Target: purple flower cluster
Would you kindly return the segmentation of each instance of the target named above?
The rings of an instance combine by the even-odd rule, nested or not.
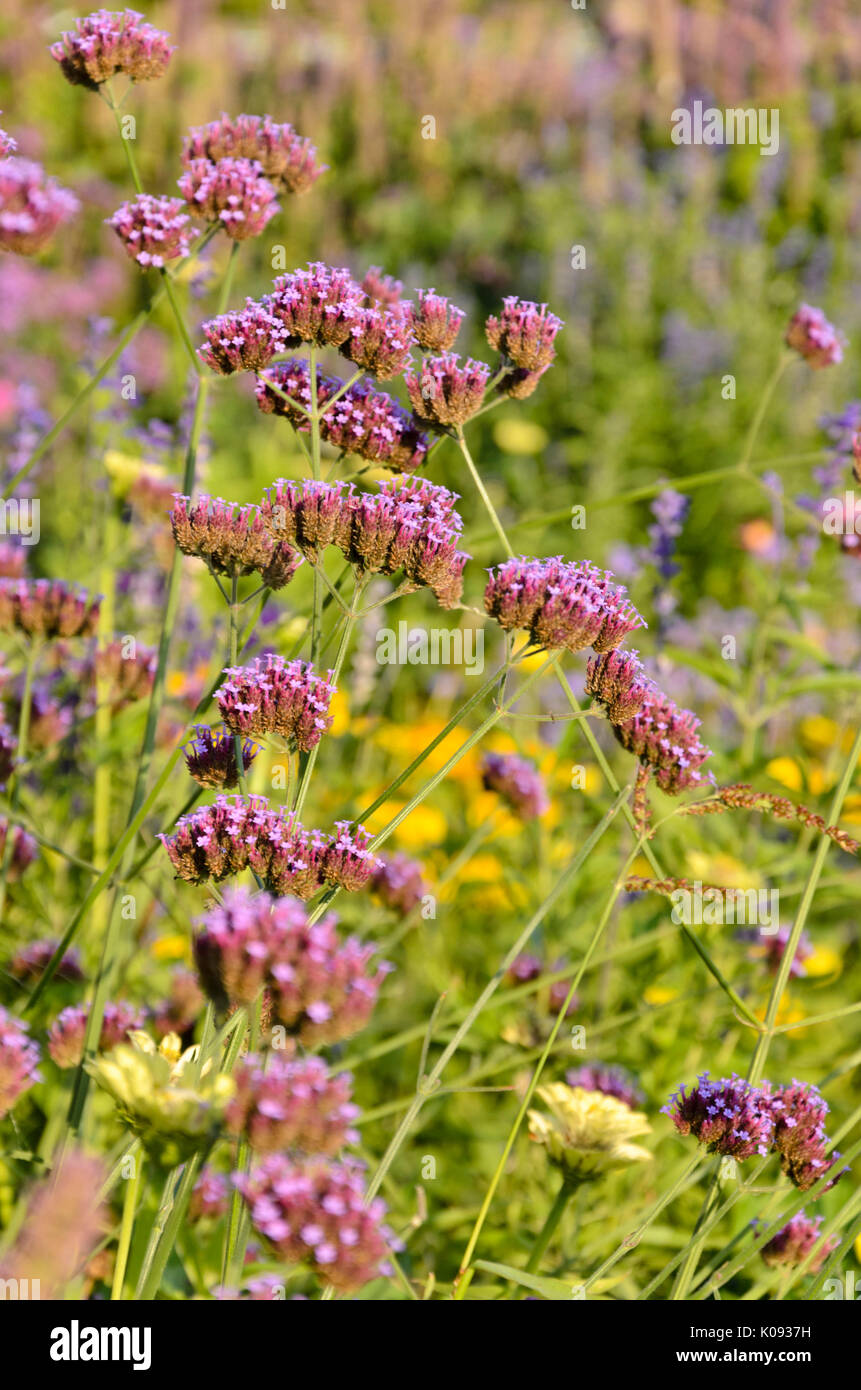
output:
[[[0,250],[27,256],[34,255],[42,249],[60,225],[70,219],[78,209],[78,200],[46,175],[40,165],[14,157],[0,160]]]
[[[824,1219],[821,1215],[814,1218],[808,1217],[802,1209],[763,1246],[760,1252],[765,1263],[770,1267],[791,1267],[800,1265],[820,1238],[820,1228]],[[828,1256],[839,1245],[839,1235],[826,1239],[808,1266],[809,1274],[816,1274]]]
[[[223,904],[212,907],[202,920],[202,929],[194,941],[194,952],[203,987],[219,1008],[253,1002],[265,987],[273,1017],[305,1046],[331,1043],[352,1035],[367,1023],[389,966],[381,962],[373,975],[368,968],[374,949],[352,937],[342,943],[335,929],[336,920],[332,913],[309,925],[305,908],[292,898],[274,899],[265,894],[254,895],[240,888],[225,891]]]
[[[133,654],[127,653],[122,639],[102,646],[96,653],[93,662],[93,672],[96,678],[109,686],[112,709],[118,710],[149,696],[153,686],[157,667],[157,655],[154,649],[137,645]],[[50,710],[46,710],[46,715],[50,717]]]
[[[276,190],[264,176],[260,163],[246,159],[222,159],[217,164],[203,158],[190,161],[185,172],[178,181],[178,187],[190,210],[195,217],[223,228],[231,239],[239,241],[252,238],[260,234],[277,211]]]
[[[160,269],[169,261],[189,255],[190,246],[189,217],[183,210],[185,205],[180,199],[141,194],[136,200],[123,203],[108,221],[124,245],[128,255],[142,267]]]
[[[546,966],[541,957],[530,953],[521,953],[514,961],[508,971],[508,978],[515,985],[528,983],[544,974],[556,973],[567,965],[565,959],[557,959]],[[551,1015],[557,1015],[568,997],[570,986],[565,980],[557,980],[551,984],[546,994],[546,1008]],[[571,998],[566,1009],[566,1018],[575,1014],[579,1007],[579,997],[575,994]]]
[[[362,1165],[350,1158],[336,1165],[317,1159],[294,1161],[282,1155],[271,1155],[249,1174],[236,1174],[233,1180],[247,1203],[254,1228],[270,1242],[279,1260],[289,1263],[304,1262],[339,1291],[350,1292],[392,1270],[386,1259],[390,1250],[397,1247],[394,1236],[383,1223],[386,1207],[379,1198],[366,1204]]]
[[[786,926],[780,926],[777,932],[767,936],[758,929],[743,930],[737,933],[738,939],[752,943],[754,948],[749,954],[752,959],[764,958],[769,973],[776,975],[788,944],[792,929]],[[803,977],[805,973],[804,961],[813,954],[814,949],[809,937],[802,932],[790,969],[790,977]]]
[[[0,790],[5,790],[15,768],[16,758],[17,739],[11,728],[4,722],[0,722]]]
[[[373,266],[368,269],[361,283],[361,287],[366,297],[367,301],[382,305],[392,305],[398,303],[402,297],[403,289],[402,282],[387,274],[383,273],[381,267]]]
[[[311,665],[300,660],[288,661],[269,652],[264,659],[257,658],[249,666],[226,668],[225,673],[229,678],[216,693],[219,711],[226,725],[233,733],[260,736],[274,733],[300,751],[307,752],[318,743],[333,722],[328,708],[336,689],[331,683],[332,671],[328,671],[329,681],[316,674]]]
[[[504,630],[526,629],[533,643],[551,650],[562,648],[576,652],[590,645],[598,654],[612,651],[635,628],[647,625],[625,595],[625,588],[611,583],[611,572],[602,572],[588,561],[564,562],[560,556],[548,559],[512,558],[491,571],[485,593],[485,608]]]
[[[403,854],[398,853],[390,856],[380,856],[378,866],[370,880],[370,887],[385,906],[405,916],[419,906],[429,890],[424,878],[422,865]]]
[[[410,351],[414,342],[413,323],[409,305],[397,304],[383,307],[372,305],[358,309],[347,339],[341,346],[341,353],[357,366],[381,380],[387,380],[399,375],[410,360]]]
[[[228,375],[241,371],[259,372],[266,368],[276,355],[296,345],[297,340],[291,338],[281,319],[273,313],[266,297],[261,301],[247,299],[245,309],[230,312],[203,323],[202,330],[207,340],[206,344],[198,350],[203,361],[214,371],[222,375]]]
[[[640,712],[624,722],[612,724],[613,733],[621,745],[639,758],[642,765],[651,769],[660,788],[672,796],[699,784],[702,779],[700,768],[710,755],[710,750],[702,744],[697,734],[701,721],[690,711],[678,708],[672,700],[657,689],[651,689],[646,692]]]
[[[410,308],[413,332],[417,343],[423,352],[447,353],[453,346],[465,316],[464,311],[452,304],[446,297],[437,295],[434,289],[424,290],[418,289],[418,305]]]
[[[787,345],[798,352],[812,368],[817,369],[840,363],[843,357],[844,338],[826,318],[821,309],[802,304],[790,321],[785,338]]]
[[[672,1118],[678,1132],[683,1135],[691,1134],[712,1153],[725,1154],[741,1160],[757,1153],[763,1156],[771,1152],[779,1154],[782,1171],[799,1190],[806,1191],[834,1167],[840,1156],[836,1151],[828,1157],[825,1123],[828,1107],[815,1085],[793,1081],[791,1085],[774,1088],[767,1082],[755,1087],[737,1076],[712,1082],[705,1072],[688,1096],[683,1085],[661,1111]],[[836,1173],[829,1187],[839,1179],[844,1169]]]
[[[358,327],[364,295],[348,269],[331,267],[321,262],[313,262],[305,269],[298,269],[275,280],[273,293],[267,301],[289,335],[297,340],[322,346],[341,347]]]
[[[237,766],[235,739],[233,734],[204,725],[196,725],[193,736],[183,748],[188,773],[202,786],[229,789],[235,787],[239,781]],[[260,750],[260,745],[249,739],[244,739],[242,745],[243,774],[248,772]]]
[[[519,369],[527,373],[542,373],[555,357],[554,341],[563,323],[557,316],[549,312],[547,304],[540,305],[511,296],[503,299],[503,308],[499,316],[490,316],[486,322],[486,334],[489,344]]]
[[[354,828],[347,822],[337,822],[335,835],[306,830],[285,807],[272,807],[265,797],[217,796],[216,803],[179,818],[174,835],[159,835],[179,878],[191,883],[216,882],[249,868],[277,895],[290,893],[306,900],[326,884],[354,891],[366,884],[378,862],[368,848],[371,837],[360,825]]]
[[[623,723],[641,712],[647,695],[653,687],[653,683],[645,674],[637,652],[617,649],[588,660],[585,691],[606,710],[608,719],[614,723]]]
[[[359,1134],[352,1126],[361,1111],[352,1102],[351,1076],[345,1073],[333,1078],[322,1060],[316,1057],[292,1058],[272,1052],[264,1066],[258,1056],[247,1056],[234,1072],[236,1092],[226,1111],[227,1126],[234,1134],[243,1134],[252,1148],[263,1154],[286,1149],[333,1157],[347,1144],[358,1142]]]
[[[626,1104],[633,1110],[639,1109],[645,1101],[645,1095],[632,1076],[623,1068],[616,1066],[586,1065],[568,1070],[565,1075],[566,1083],[570,1086],[598,1092],[612,1096]]]
[[[204,1166],[192,1191],[188,1211],[188,1220],[193,1223],[204,1218],[216,1219],[227,1214],[230,1197],[231,1185],[228,1177],[217,1172],[209,1166]]]
[[[542,779],[536,768],[530,762],[515,755],[489,752],[483,756],[481,767],[484,789],[498,793],[519,818],[525,821],[541,816],[549,807],[549,802]]]
[[[86,1027],[89,1014],[89,1005],[73,1005],[66,1008],[60,1013],[48,1032],[48,1051],[55,1064],[63,1070],[78,1066],[83,1056]],[[145,1021],[143,1012],[124,1002],[114,1003],[108,1002],[105,1006],[98,1046],[99,1051],[107,1051],[125,1040],[129,1031],[142,1028]]]
[[[17,979],[29,982],[35,982],[40,978],[51,959],[59,943],[54,938],[32,942],[21,948],[13,958],[9,966],[9,972]],[[56,970],[56,978],[72,982],[81,982],[84,977],[78,953],[73,949],[63,955]]]
[[[175,505],[169,516],[175,541],[182,553],[203,559],[213,572],[233,576],[242,576],[258,572],[268,587],[278,589],[290,583],[303,558],[286,542],[274,540],[259,507],[251,505],[242,506],[203,495],[194,505],[188,496],[174,494]]]
[[[406,387],[415,415],[435,427],[458,427],[475,415],[482,405],[490,370],[487,364],[469,359],[460,367],[458,353],[445,353],[439,356],[423,358],[418,371],[408,372],[405,376]]]
[[[0,631],[18,630],[30,636],[39,636],[44,638],[90,636],[95,634],[99,617],[100,599],[90,597],[84,590],[60,580],[36,579],[0,580]]]
[[[430,441],[412,415],[387,393],[375,389],[366,381],[354,383],[327,410],[326,403],[342,390],[344,383],[338,378],[317,373],[317,407],[323,411],[319,424],[321,438],[332,446],[401,472],[412,473],[424,464]],[[256,389],[257,404],[262,411],[284,416],[298,429],[308,432],[312,398],[309,367],[305,358],[277,364],[258,383]]]
[[[38,1069],[40,1054],[39,1046],[28,1037],[28,1024],[15,1018],[0,1005],[0,1120],[9,1113],[21,1095],[42,1079]]]
[[[392,479],[381,483],[378,494],[358,493],[344,484],[300,483],[280,480],[268,492],[263,511],[274,531],[315,560],[324,546],[335,543],[360,574],[393,574],[402,570],[411,585],[429,587],[443,607],[451,607],[460,600],[467,554],[456,549],[463,522],[455,508],[458,495],[422,480],[408,479],[401,481]]]
[[[300,136],[290,124],[274,122],[269,116],[241,115],[233,119],[222,113],[221,118],[201,127],[192,128],[184,142],[183,163],[204,159],[214,162],[227,158],[237,158],[255,161],[259,164],[265,177],[288,193],[306,192],[327,167],[317,164],[317,151],[310,141]]]
[[[5,159],[14,153],[17,148],[17,142],[4,130],[0,129],[0,159]]]
[[[58,62],[64,75],[70,83],[94,90],[120,72],[134,82],[156,79],[163,75],[175,50],[169,43],[169,36],[145,21],[142,15],[132,10],[117,12],[100,10],[75,21],[75,29],[64,33],[50,49],[51,56]]]

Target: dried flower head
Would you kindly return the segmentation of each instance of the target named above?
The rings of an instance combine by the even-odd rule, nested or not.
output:
[[[236,786],[239,782],[234,734],[204,725],[195,725],[194,736],[183,748],[188,773],[202,786],[230,789]],[[248,772],[260,750],[260,745],[249,739],[243,739],[242,744],[243,774]]]
[[[189,255],[190,247],[190,218],[184,210],[185,204],[179,199],[141,194],[134,200],[125,203],[107,220],[125,246],[127,254],[143,268],[161,269],[167,262]]]
[[[481,766],[483,785],[485,789],[497,792],[516,815],[525,821],[541,816],[550,805],[541,776],[533,764],[513,754],[504,754],[489,752],[484,755]]]
[[[490,316],[486,322],[486,335],[489,343],[516,367],[528,373],[542,372],[555,358],[555,339],[563,322],[548,310],[548,306],[510,296],[504,299],[502,312],[497,316]]]
[[[802,1209],[771,1238],[761,1249],[760,1254],[768,1267],[793,1267],[803,1263],[814,1246],[820,1239],[820,1228],[824,1219],[821,1215],[816,1217],[808,1217]],[[830,1253],[841,1243],[838,1235],[825,1240],[807,1267],[809,1273],[815,1276]]]
[[[249,1174],[235,1174],[234,1181],[248,1206],[253,1226],[271,1244],[280,1262],[308,1264],[317,1275],[343,1292],[358,1290],[370,1280],[392,1272],[386,1256],[397,1245],[392,1234],[383,1223],[385,1204],[378,1198],[366,1204],[361,1164],[350,1158],[336,1165],[321,1159],[294,1160],[273,1153]]]
[[[78,211],[78,200],[53,179],[47,177],[44,170],[36,163],[14,157],[0,160],[0,250],[27,256],[34,255],[45,246],[59,226],[70,219]]]
[[[260,163],[246,159],[223,159],[216,163],[202,158],[190,161],[185,172],[178,181],[178,187],[192,214],[199,219],[222,226],[231,239],[239,241],[257,237],[279,210],[274,187],[263,175]]]
[[[419,371],[406,373],[405,380],[411,404],[416,415],[433,426],[458,427],[475,415],[483,403],[485,388],[490,375],[490,368],[484,363],[468,358],[461,368],[458,354],[446,353],[440,356],[423,358]]]
[[[168,35],[146,22],[141,14],[131,10],[116,12],[100,10],[75,21],[75,30],[63,32],[61,39],[51,46],[50,54],[59,64],[64,75],[70,83],[94,90],[120,72],[134,82],[157,79],[164,74],[175,48],[170,45]]]
[[[647,695],[654,684],[646,677],[637,652],[616,649],[588,660],[585,691],[605,709],[608,719],[615,724],[623,723],[641,712]]]
[[[40,1059],[40,1048],[28,1035],[29,1024],[15,1018],[0,1005],[0,1119],[6,1116],[12,1109],[21,1095],[42,1079],[38,1066]]]
[[[358,1143],[359,1134],[352,1126],[361,1111],[351,1102],[352,1089],[350,1075],[330,1076],[324,1062],[317,1057],[293,1058],[271,1052],[265,1066],[260,1056],[247,1056],[235,1070],[236,1092],[226,1111],[227,1126],[234,1134],[243,1134],[252,1148],[261,1153],[287,1149],[333,1157],[348,1143]]]
[[[201,127],[192,128],[184,141],[182,158],[185,165],[200,158],[215,162],[227,158],[237,158],[257,161],[267,179],[288,193],[302,193],[309,189],[328,166],[318,164],[316,149],[309,140],[300,136],[290,124],[274,122],[270,116],[242,115],[232,119],[223,112],[221,118]]]
[[[99,615],[100,599],[90,597],[85,590],[58,580],[17,580],[0,580],[0,631],[18,630],[30,636],[38,636],[46,638],[84,636],[95,635]]]
[[[774,1135],[774,1118],[768,1096],[761,1087],[755,1087],[736,1075],[712,1082],[707,1072],[699,1076],[695,1087],[687,1095],[683,1084],[661,1111],[672,1118],[677,1131],[684,1136],[691,1135],[711,1153],[730,1156],[740,1161],[755,1154],[763,1156],[770,1152]]]
[[[70,1005],[58,1015],[48,1032],[48,1051],[55,1064],[63,1070],[78,1066],[84,1054],[84,1041],[90,1005]],[[105,1007],[97,1049],[105,1053],[127,1039],[129,1032],[143,1027],[144,1019],[142,1012],[133,1006],[121,1001],[117,1003],[108,1002]]]
[[[447,353],[453,346],[465,316],[464,311],[453,305],[446,297],[437,295],[434,289],[424,290],[418,289],[418,305],[411,308],[413,331],[417,342],[423,351],[434,353]]]
[[[789,322],[785,340],[788,346],[797,351],[815,370],[842,362],[844,341],[843,337],[826,318],[822,310],[803,303]]]
[[[710,750],[702,744],[696,732],[702,722],[690,711],[681,709],[658,689],[646,692],[642,708],[638,714],[620,724],[613,724],[612,729],[619,743],[652,770],[661,789],[673,796],[703,780],[700,768],[710,755]]]
[[[512,558],[489,572],[490,576],[485,592],[485,608],[504,630],[525,629],[534,643],[550,650],[561,648],[577,651],[589,646],[599,653],[611,651],[635,628],[647,624],[625,596],[625,588],[611,583],[611,572],[603,572],[587,561],[565,563],[559,556],[549,559]]]
[[[528,1111],[530,1139],[543,1145],[551,1162],[561,1168],[566,1183],[577,1184],[595,1179],[608,1172],[651,1158],[649,1151],[630,1142],[636,1136],[649,1132],[651,1127],[645,1114],[633,1110],[617,1098],[595,1091],[556,1083],[538,1088],[537,1094],[551,1112]]]
[[[328,671],[328,680],[316,674],[311,665],[300,660],[288,661],[269,652],[264,659],[256,658],[249,666],[226,668],[227,680],[216,693],[220,713],[227,727],[234,733],[260,736],[274,733],[299,751],[307,752],[318,743],[333,722],[328,708],[337,689],[330,683],[334,672]]]
[[[268,587],[278,590],[291,581],[303,558],[286,543],[274,540],[259,507],[251,505],[238,507],[235,503],[203,496],[194,505],[186,495],[174,494],[175,505],[169,516],[175,541],[182,553],[203,559],[213,572],[233,577],[259,573]]]

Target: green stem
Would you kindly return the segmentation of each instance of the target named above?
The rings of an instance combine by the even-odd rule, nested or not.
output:
[[[34,636],[29,642],[25,667],[24,683],[18,721],[15,760],[18,765],[26,760],[32,706],[33,685],[36,665],[40,647],[39,641]],[[5,911],[9,871],[14,849],[13,823],[11,817],[7,819],[6,836],[0,868],[0,923]],[[20,798],[21,776],[20,769],[14,767],[10,777],[9,801],[12,815],[17,811]]]
[[[127,1264],[134,1224],[136,1208],[141,1185],[141,1178],[144,1161],[143,1150],[134,1152],[135,1170],[134,1177],[128,1180],[124,1197],[122,1219],[112,1283],[111,1301],[122,1301],[123,1291]]]
[[[535,1243],[525,1270],[528,1274],[537,1272],[540,1262],[558,1226],[562,1216],[575,1189],[567,1181],[563,1181]]]
[[[479,473],[466,443],[462,428],[458,428],[456,438],[468,468],[497,534],[509,556],[513,556],[514,552]]]

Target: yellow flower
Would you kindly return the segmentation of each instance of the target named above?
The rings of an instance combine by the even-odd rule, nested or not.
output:
[[[653,1006],[658,1006],[669,1003],[676,999],[679,993],[676,989],[669,988],[662,986],[654,985],[646,988],[643,994],[643,998],[646,1003]]]
[[[711,854],[692,850],[688,851],[686,863],[688,878],[744,890],[761,887],[761,877],[748,869],[732,856],[723,853]]]
[[[151,953],[154,958],[161,961],[173,961],[188,958],[189,952],[189,946],[187,938],[178,933],[158,938],[152,945]]]
[[[404,849],[416,852],[436,847],[447,837],[448,825],[446,817],[438,808],[422,803],[415,807],[392,835],[398,845]],[[367,829],[376,834],[396,815],[401,811],[406,803],[390,801],[385,803],[365,822]]]
[[[645,1114],[631,1110],[628,1105],[614,1097],[579,1087],[572,1088],[562,1082],[538,1088],[537,1094],[550,1111],[549,1115],[535,1110],[528,1111],[530,1138],[546,1147],[549,1159],[563,1170],[567,1182],[578,1183],[596,1178],[607,1172],[624,1167],[631,1163],[649,1160],[652,1156],[646,1149],[630,1142],[633,1137],[649,1132],[651,1127]]]
[[[163,1167],[172,1167],[184,1161],[198,1150],[207,1148],[218,1133],[226,1106],[234,1091],[234,1079],[223,1073],[214,1072],[211,1058],[199,1073],[199,1047],[192,1047],[181,1053],[181,1043],[177,1034],[170,1034],[157,1046],[148,1035],[136,1030],[130,1034],[130,1042],[117,1045],[110,1053],[87,1064],[87,1069],[97,1082],[115,1100],[119,1119],[140,1137],[147,1154]]]
[[[799,792],[803,785],[803,775],[799,764],[793,759],[789,757],[780,757],[771,760],[766,767],[766,772],[771,778],[790,790]]]
[[[785,992],[780,1001],[775,1022],[780,1025],[800,1022],[805,1018],[807,1013]],[[767,1009],[764,1005],[762,1009],[755,1011],[757,1019],[765,1023]],[[787,1029],[786,1037],[799,1036],[807,1030],[795,1029]]]
[[[342,691],[337,691],[330,700],[329,712],[333,719],[332,725],[329,731],[329,736],[338,736],[347,731],[350,725],[350,711],[348,697]]]
[[[497,418],[493,432],[494,443],[504,452],[521,455],[534,455],[546,447],[548,440],[547,432],[537,423],[528,421],[519,416]]]
[[[814,978],[831,977],[836,978],[842,970],[842,957],[834,948],[825,945],[821,945],[814,948],[811,954],[803,961],[805,976]]]

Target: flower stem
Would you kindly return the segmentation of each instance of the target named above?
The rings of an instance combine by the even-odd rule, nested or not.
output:
[[[143,1150],[138,1149],[134,1154],[135,1169],[134,1176],[128,1180],[124,1198],[122,1218],[112,1284],[111,1301],[122,1301],[125,1277],[134,1224],[137,1202],[141,1185],[141,1178],[144,1162]]]
[[[535,1273],[546,1250],[558,1226],[562,1216],[575,1189],[567,1181],[563,1181],[535,1243],[525,1270],[528,1273]]]

